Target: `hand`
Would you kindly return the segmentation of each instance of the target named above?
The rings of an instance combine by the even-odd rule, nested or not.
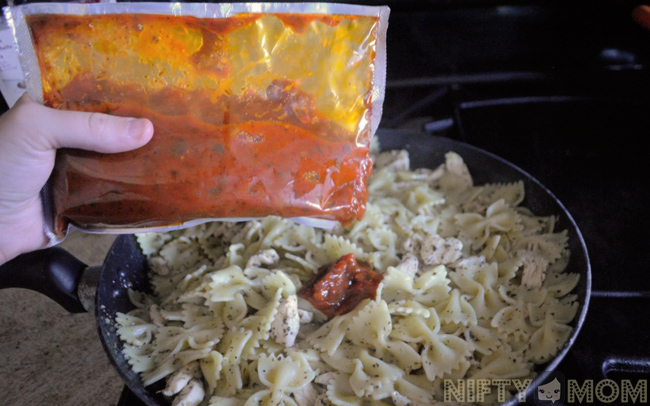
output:
[[[85,149],[106,153],[122,152],[138,148],[146,144],[153,137],[153,125],[149,120],[119,117],[96,113],[55,110],[38,104],[25,93],[12,108],[0,117],[0,265],[22,253],[44,248],[50,243],[44,231],[43,209],[39,193],[51,174],[54,166],[56,149],[66,147]]]

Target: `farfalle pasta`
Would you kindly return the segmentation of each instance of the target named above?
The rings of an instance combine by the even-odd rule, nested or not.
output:
[[[203,404],[240,406],[281,403],[300,406],[365,405],[432,405],[443,401],[444,379],[533,379],[536,365],[550,360],[564,344],[573,330],[570,325],[578,310],[577,296],[572,294],[580,275],[565,272],[568,256],[566,232],[554,230],[555,218],[539,217],[519,206],[524,196],[523,183],[475,185],[461,157],[451,151],[440,168],[410,170],[406,151],[392,151],[374,155],[375,171],[369,180],[370,194],[367,211],[361,220],[327,231],[273,216],[241,224],[211,223],[165,234],[138,234],[137,239],[150,260],[153,295],[131,294],[136,310],[116,317],[126,357],[147,384],[164,380],[168,388],[179,368],[198,361],[198,379],[205,393]],[[300,295],[318,273],[351,254],[381,276],[374,297],[367,297],[347,312],[324,315]],[[526,272],[537,255],[545,260],[538,286],[527,286]]]

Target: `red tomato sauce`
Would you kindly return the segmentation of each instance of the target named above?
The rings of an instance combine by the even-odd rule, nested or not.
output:
[[[374,272],[368,264],[356,260],[353,254],[347,254],[333,264],[322,267],[314,278],[302,287],[298,293],[299,297],[306,299],[317,309],[330,319],[336,316],[345,314],[351,311],[366,298],[375,299],[378,286],[383,279],[383,275]]]
[[[285,217],[315,217],[348,223],[363,216],[368,195],[365,182],[373,169],[368,150],[371,126],[363,125],[352,131],[316,109],[315,95],[300,90],[300,79],[274,79],[270,84],[237,93],[201,86],[182,76],[174,77],[179,83],[163,85],[169,78],[165,67],[191,66],[188,75],[204,75],[228,82],[233,74],[226,36],[243,27],[250,27],[261,15],[243,14],[231,19],[202,19],[191,17],[119,14],[88,17],[67,15],[38,15],[28,17],[43,78],[44,103],[53,108],[98,112],[121,116],[149,118],[155,126],[152,142],[137,150],[114,155],[70,149],[59,150],[52,179],[53,213],[56,234],[62,237],[71,223],[86,229],[155,227],[177,225],[196,219],[253,218],[274,215]],[[333,26],[350,17],[341,16],[276,14],[289,27],[299,33],[315,20]],[[118,79],[109,71],[94,74],[85,70],[106,64],[125,74]],[[86,48],[96,59],[85,65],[71,63],[83,58]],[[369,115],[371,110],[370,90],[359,96]],[[127,56],[135,53],[139,58],[135,65],[111,65],[112,61],[134,61]],[[169,58],[161,64],[159,59],[166,54]]]
[[[107,104],[90,110],[107,111],[126,116],[147,117],[154,123],[155,134],[151,142],[139,150],[117,154],[107,154],[69,149],[58,152],[53,179],[54,211],[58,214],[56,232],[64,233],[68,223],[122,225],[132,227],[166,225],[172,219],[179,223],[199,218],[259,217],[273,214],[288,217],[316,215],[334,220],[352,220],[363,215],[367,198],[366,179],[372,167],[366,147],[351,148],[348,143],[327,140],[289,123],[261,121],[224,125],[213,125],[198,120],[192,115],[171,116],[161,115],[139,106]]]

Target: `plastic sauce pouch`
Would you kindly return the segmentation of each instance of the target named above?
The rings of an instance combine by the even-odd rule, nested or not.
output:
[[[51,218],[50,238],[63,239],[70,225],[86,231],[115,233],[171,230],[211,220],[245,220],[273,215],[299,219],[317,226],[333,226],[335,220],[346,224],[363,216],[367,199],[366,180],[372,169],[368,148],[381,117],[385,80],[385,40],[389,8],[325,3],[262,3],[218,4],[178,3],[37,3],[5,8],[5,14],[17,41],[29,94],[52,108],[149,118],[154,124],[154,138],[139,150],[112,155],[73,149],[58,150],[54,172],[43,194],[47,213]]]

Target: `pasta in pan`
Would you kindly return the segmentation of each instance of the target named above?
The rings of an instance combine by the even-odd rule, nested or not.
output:
[[[443,380],[463,378],[498,379],[533,378],[535,365],[549,361],[568,340],[578,308],[577,296],[572,294],[580,275],[565,272],[569,256],[566,231],[555,231],[555,217],[541,217],[520,206],[525,194],[523,183],[476,185],[461,157],[449,151],[444,164],[434,170],[409,168],[409,155],[402,150],[374,154],[375,170],[368,183],[370,197],[364,219],[328,232],[275,217],[244,223],[210,223],[165,234],[140,234],[136,237],[150,263],[153,294],[130,292],[136,310],[116,317],[127,358],[146,386],[166,379],[165,394],[178,405],[430,405],[443,400]],[[298,294],[319,270],[349,253],[382,276],[374,297],[367,297],[349,312],[328,318]]]

